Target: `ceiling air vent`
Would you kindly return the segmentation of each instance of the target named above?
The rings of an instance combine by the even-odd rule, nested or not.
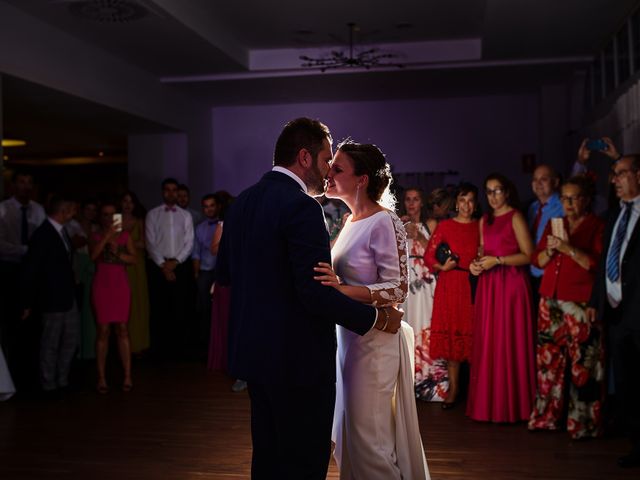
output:
[[[106,24],[123,23],[127,23],[139,20],[147,16],[149,12],[148,9],[138,2],[131,0],[80,0],[70,2],[68,7],[70,12],[74,15],[80,18]]]

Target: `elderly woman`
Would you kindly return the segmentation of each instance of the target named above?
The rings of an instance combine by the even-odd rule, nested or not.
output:
[[[603,222],[591,212],[593,185],[584,177],[573,177],[562,186],[561,197],[565,218],[561,219],[552,219],[547,225],[533,256],[533,264],[544,270],[540,288],[537,357],[537,394],[533,411],[528,425],[530,430],[543,429],[554,430],[560,428],[559,422],[563,417],[567,382],[569,399],[567,424],[566,428],[573,439],[599,436],[602,431],[601,410],[605,392],[603,340],[601,325],[589,322],[586,311],[595,277],[595,269],[602,251]],[[571,365],[569,378],[565,379],[567,361]]]

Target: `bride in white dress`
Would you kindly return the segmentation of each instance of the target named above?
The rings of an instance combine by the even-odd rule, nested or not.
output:
[[[15,392],[15,388],[8,368],[5,360],[1,346],[0,347],[0,401],[8,400]]]
[[[430,479],[419,431],[413,384],[413,329],[403,321],[402,327],[396,336],[373,329],[362,337],[341,327],[337,327],[338,349],[336,403],[334,418],[333,439],[336,444],[334,455],[339,468],[341,480],[419,480]],[[390,172],[382,152],[375,146],[347,141],[339,145],[327,178],[326,197],[343,199],[352,212],[332,247],[333,269],[327,264],[318,264],[316,279],[361,302],[382,306],[402,303],[407,293],[407,266],[406,235],[400,219],[393,212],[391,202],[384,208],[384,197],[392,198],[389,192]]]

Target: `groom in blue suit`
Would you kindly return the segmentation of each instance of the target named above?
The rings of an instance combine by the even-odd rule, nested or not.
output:
[[[335,398],[336,345],[335,324],[339,324],[361,335],[375,327],[393,334],[399,329],[402,313],[393,309],[379,309],[353,301],[336,290],[322,285],[314,279],[314,268],[318,262],[330,262],[329,238],[321,207],[313,197],[323,193],[324,181],[332,157],[331,136],[327,127],[318,121],[301,117],[288,123],[278,138],[275,149],[273,170],[265,174],[259,182],[240,194],[227,215],[217,261],[217,282],[231,287],[231,305],[229,329],[229,369],[233,377],[247,380],[251,401],[253,457],[252,462],[252,479],[325,479],[331,452],[330,438]]]

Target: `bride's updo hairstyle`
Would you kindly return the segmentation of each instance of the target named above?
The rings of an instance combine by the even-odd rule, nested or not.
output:
[[[390,189],[392,178],[390,166],[386,161],[385,156],[379,148],[372,144],[361,144],[354,142],[350,139],[346,139],[338,145],[337,150],[341,151],[349,156],[352,161],[355,175],[368,175],[367,195],[373,202],[378,203],[388,209],[395,210],[396,200]]]

